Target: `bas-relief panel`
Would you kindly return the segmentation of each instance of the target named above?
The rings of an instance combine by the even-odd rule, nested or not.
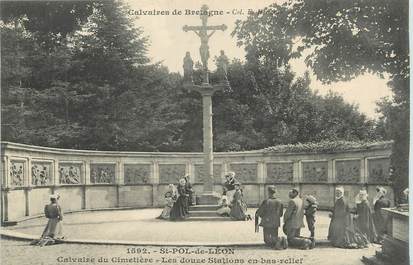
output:
[[[36,162],[32,161],[32,166],[31,171],[32,177],[32,185],[38,186],[51,185],[53,184],[52,175],[52,163],[48,162]]]
[[[10,163],[10,172],[9,170],[10,184],[12,186],[22,186],[24,185],[25,173],[25,162],[23,161],[11,160]]]
[[[361,170],[360,165],[360,160],[346,160],[344,161],[336,161],[335,164],[335,179],[337,183],[359,183],[360,181],[360,174]]]
[[[91,164],[90,167],[90,182],[94,184],[111,184],[115,183],[115,165],[113,164]]]
[[[203,164],[196,164],[194,167],[195,182],[205,183],[207,177],[205,173],[204,166]],[[220,164],[214,164],[213,167],[214,183],[221,183],[222,181],[221,175],[222,165]]]
[[[59,166],[59,180],[60,184],[79,184],[81,183],[81,179],[82,165],[78,163],[60,163]]]
[[[266,183],[289,183],[293,182],[293,163],[266,163],[267,171]]]
[[[160,164],[159,167],[159,182],[162,183],[170,183],[174,184],[178,183],[179,179],[179,178],[184,176],[186,171],[186,165],[182,164]]]
[[[124,167],[124,183],[127,184],[140,184],[149,183],[151,174],[150,165],[148,164],[125,164]]]
[[[319,161],[321,162],[303,162],[302,165],[302,170],[303,182],[310,183],[314,183],[327,182],[328,178],[328,162],[324,161]]]
[[[379,159],[369,159],[368,162],[368,183],[387,183],[389,179],[389,175],[390,159],[388,158],[381,158]]]
[[[247,182],[256,182],[257,180],[257,164],[250,164],[244,163],[246,164],[232,164],[230,165],[231,171],[235,171],[235,178],[242,183]]]

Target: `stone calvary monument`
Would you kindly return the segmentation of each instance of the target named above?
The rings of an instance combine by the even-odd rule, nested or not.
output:
[[[192,75],[193,73],[193,62],[188,51],[184,59],[184,85],[187,89],[199,92],[202,96],[203,112],[203,142],[204,164],[204,168],[206,176],[205,182],[203,188],[203,193],[199,198],[199,204],[216,204],[219,198],[219,196],[213,192],[214,177],[213,174],[213,147],[212,114],[212,96],[216,90],[230,89],[228,80],[226,78],[226,67],[219,67],[220,69],[225,71],[224,75],[219,75],[224,77],[219,84],[213,85],[209,84],[208,64],[208,60],[210,56],[208,43],[210,37],[214,34],[216,30],[220,30],[224,31],[228,28],[224,24],[216,26],[207,25],[208,19],[207,11],[208,7],[204,4],[201,9],[202,11],[200,17],[202,22],[202,26],[190,26],[186,25],[182,28],[185,32],[192,31],[198,35],[201,41],[201,44],[199,50],[202,63],[202,83],[199,85],[194,84]],[[222,50],[220,56],[224,56]]]

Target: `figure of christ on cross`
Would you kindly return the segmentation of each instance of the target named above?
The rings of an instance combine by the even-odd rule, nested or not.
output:
[[[203,83],[209,83],[208,76],[208,67],[209,51],[209,47],[208,42],[210,37],[214,34],[216,30],[221,30],[223,31],[227,29],[227,25],[209,26],[207,25],[208,15],[208,8],[205,4],[201,8],[201,13],[200,17],[202,22],[202,26],[190,26],[186,25],[182,28],[185,32],[192,31],[196,33],[199,37],[201,41],[201,45],[199,51],[200,51],[201,59],[203,67]],[[213,30],[209,33],[207,32]]]

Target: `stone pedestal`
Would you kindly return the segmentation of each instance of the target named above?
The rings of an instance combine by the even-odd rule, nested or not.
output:
[[[220,198],[219,194],[215,192],[205,192],[197,196],[197,204],[200,205],[217,205]]]
[[[385,235],[382,247],[382,251],[376,253],[376,255],[372,257],[363,257],[363,261],[365,264],[374,265],[390,264],[407,265],[409,264],[409,222],[408,211],[393,208],[391,209],[383,209],[388,213],[389,217],[389,221],[391,224],[391,231],[389,231],[388,235]]]

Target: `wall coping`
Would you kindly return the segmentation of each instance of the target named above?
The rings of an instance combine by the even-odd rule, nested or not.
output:
[[[68,149],[56,148],[23,144],[4,141],[1,141],[1,153],[3,156],[5,150],[29,151],[32,152],[46,152],[51,154],[72,155],[80,155],[109,156],[117,156],[150,157],[203,157],[203,152],[145,152],[123,151],[104,151],[90,150]],[[388,141],[384,142],[373,143],[365,148],[356,148],[345,150],[341,150],[325,152],[282,152],[268,151],[264,149],[247,151],[231,152],[214,152],[214,156],[219,157],[236,157],[245,155],[265,157],[277,155],[324,155],[342,153],[357,153],[376,150],[391,150],[392,141]]]

